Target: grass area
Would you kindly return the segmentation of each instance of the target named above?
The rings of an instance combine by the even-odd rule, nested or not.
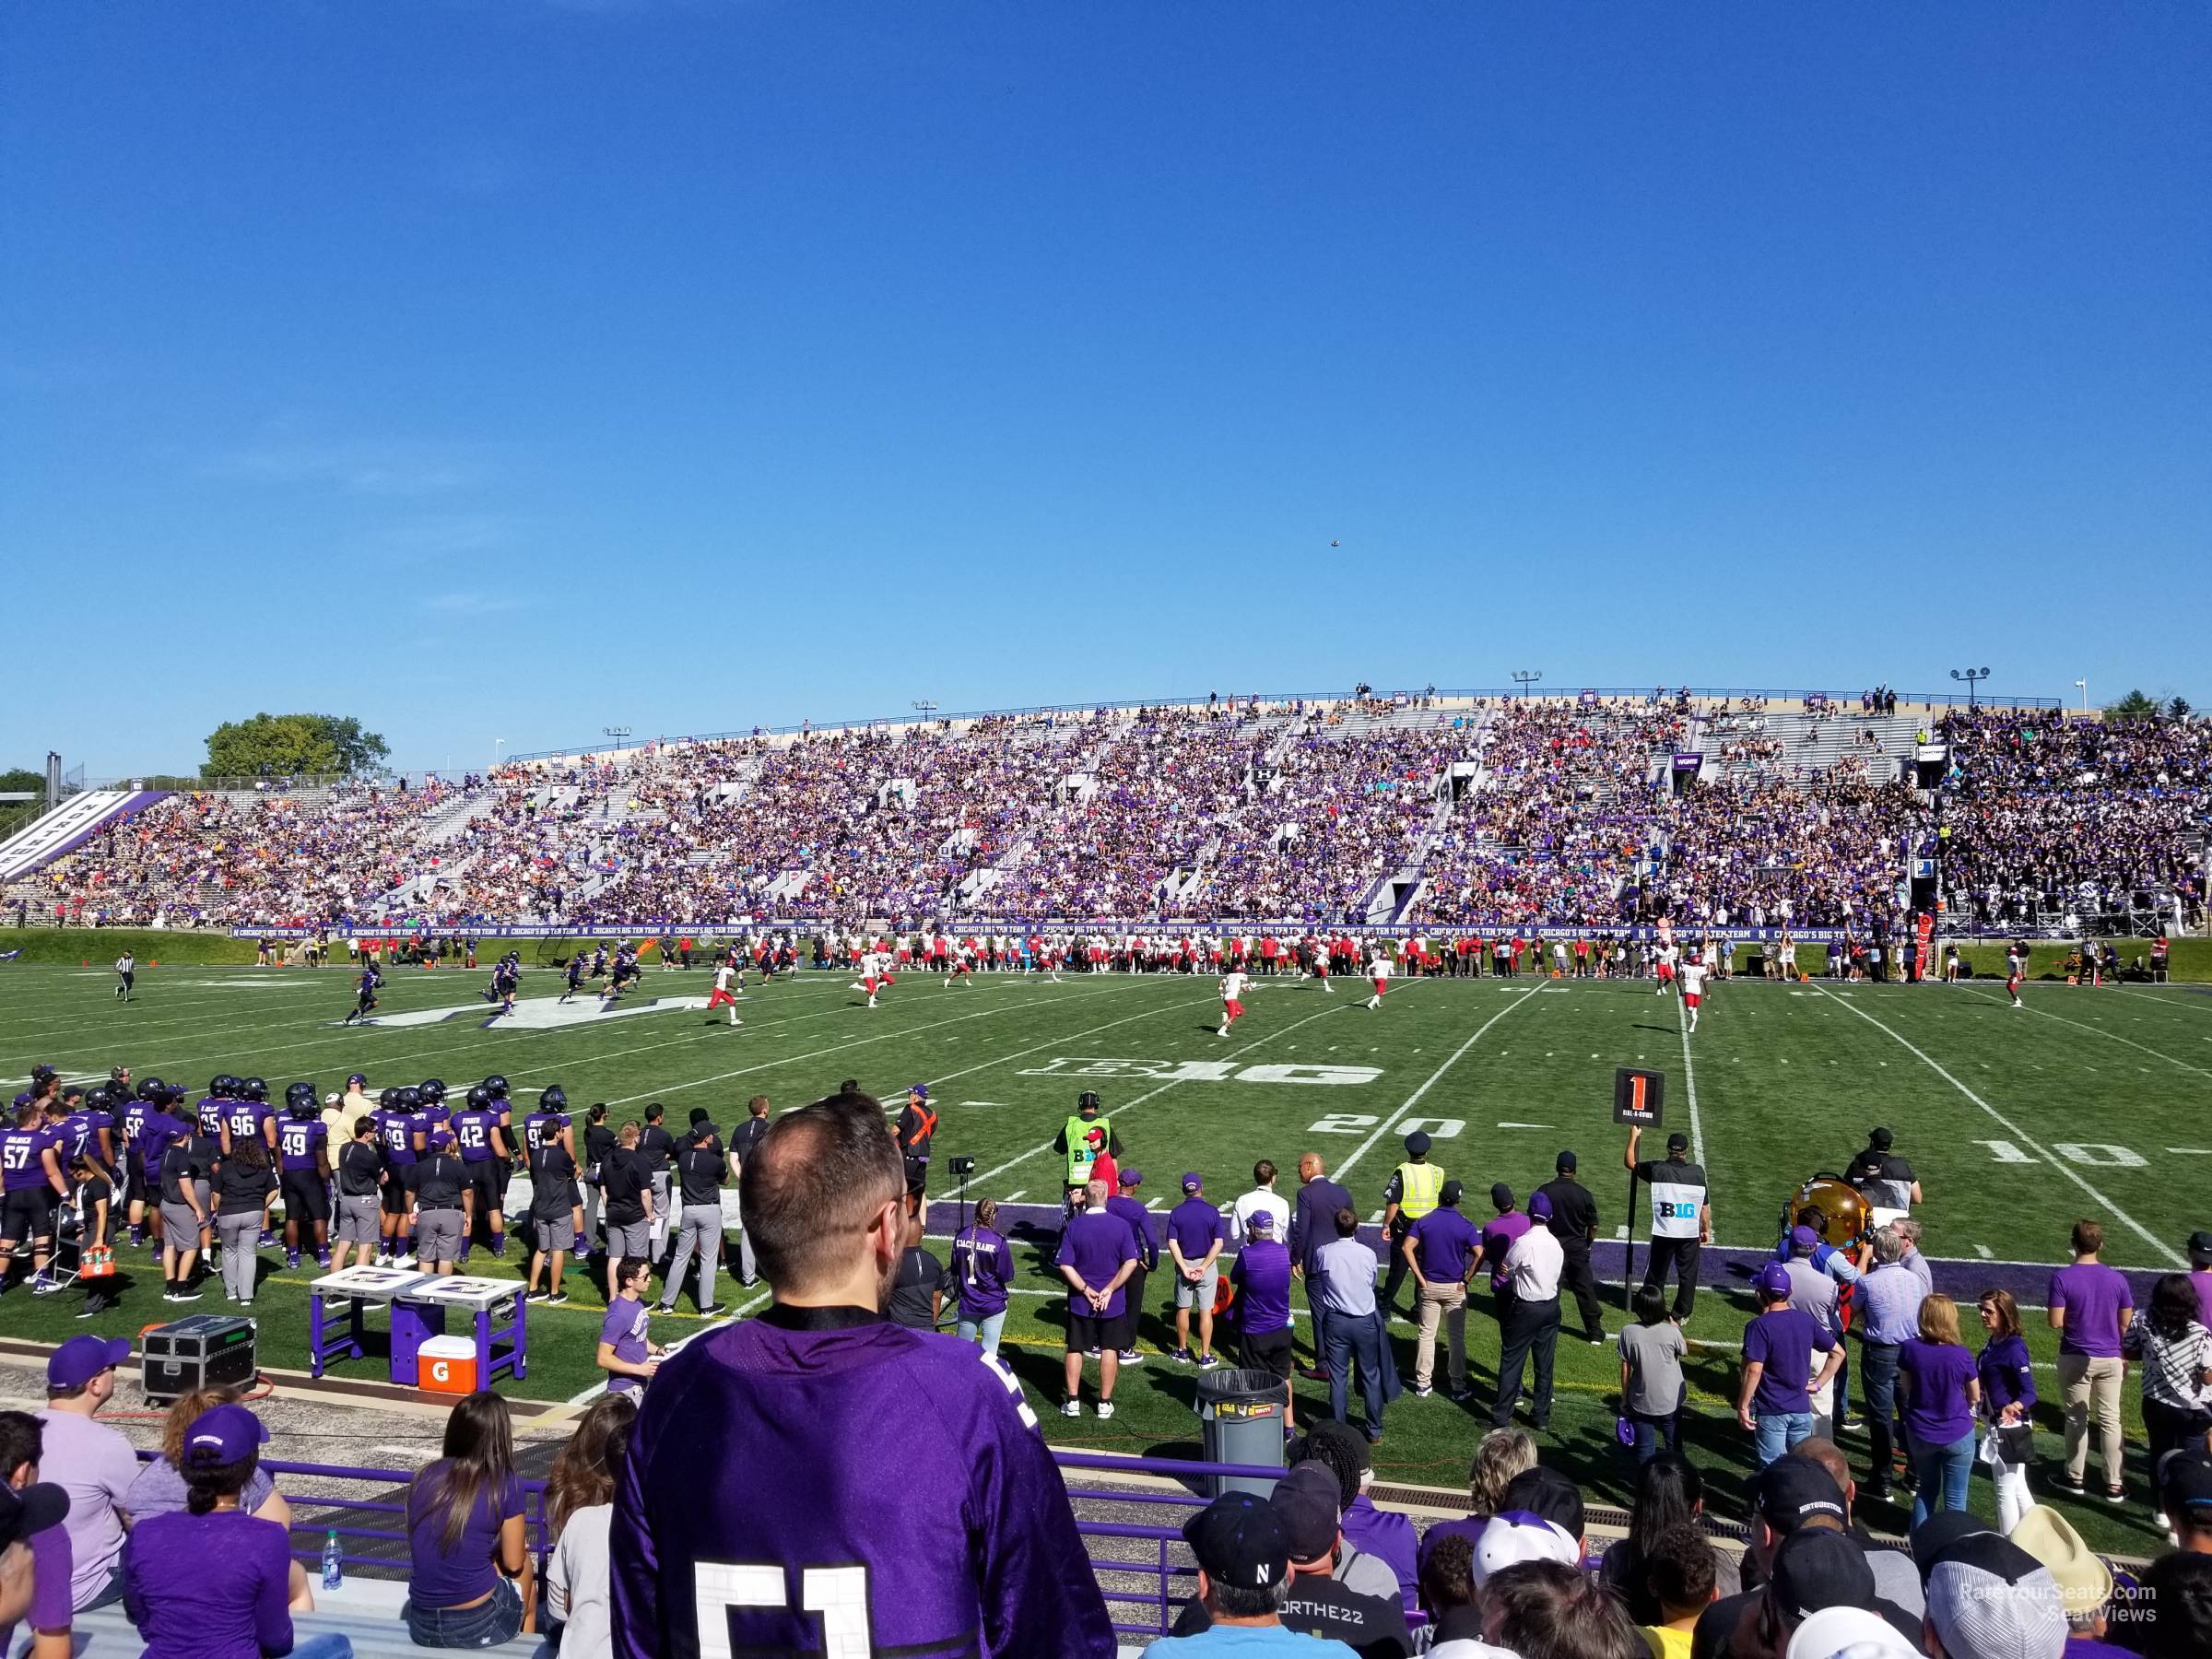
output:
[[[18,965],[0,977],[0,1077],[22,1077],[38,1060],[92,1076],[119,1062],[195,1086],[220,1069],[332,1087],[358,1068],[377,1087],[438,1075],[458,1084],[500,1070],[524,1093],[559,1081],[575,1105],[606,1099],[618,1120],[660,1099],[677,1122],[698,1104],[726,1127],[754,1092],[792,1106],[852,1077],[885,1099],[928,1079],[943,1116],[936,1153],[978,1158],[972,1195],[1049,1203],[1060,1175],[1048,1144],[1082,1088],[1099,1088],[1134,1163],[1167,1205],[1181,1171],[1199,1170],[1218,1202],[1245,1188],[1257,1156],[1291,1170],[1299,1152],[1315,1148],[1371,1210],[1409,1127],[1432,1135],[1436,1161],[1478,1194],[1499,1179],[1524,1192],[1548,1176],[1556,1151],[1574,1147],[1610,1230],[1622,1219],[1621,1133],[1609,1123],[1613,1068],[1639,1064],[1668,1074],[1667,1124],[1692,1134],[1712,1173],[1720,1243],[1771,1244],[1781,1203],[1807,1174],[1841,1167],[1875,1123],[1889,1124],[1924,1182],[1929,1253],[1965,1260],[2057,1262],[2076,1215],[2101,1217],[2119,1265],[2171,1267],[2188,1230],[2212,1222],[2202,1171],[2212,1139],[2199,1125],[2212,1090],[2212,999],[2192,989],[2030,987],[2020,1013],[1994,987],[1721,986],[1690,1041],[1672,1003],[1634,983],[1399,982],[1380,1014],[1293,980],[1255,984],[1246,1022],[1223,1041],[1210,980],[1074,976],[1061,983],[997,976],[953,988],[910,975],[868,1011],[839,974],[806,975],[748,996],[736,1030],[678,1001],[705,994],[705,974],[649,971],[635,1014],[571,1004],[569,1024],[508,1025],[475,995],[484,977],[450,971],[394,972],[382,1014],[418,1021],[348,1030],[334,1023],[352,1002],[345,971],[166,966],[141,975],[138,1001],[117,1004],[105,971]],[[1125,1373],[1113,1422],[1045,1417],[1054,1441],[1129,1450],[1194,1450],[1194,1376],[1159,1356],[1171,1341],[1155,1309],[1140,1334],[1150,1360]],[[1384,1477],[1453,1486],[1486,1423],[1496,1328],[1480,1312],[1470,1318],[1476,1411],[1436,1398],[1394,1406],[1378,1461]],[[1562,1346],[1551,1453],[1594,1493],[1618,1493],[1624,1472],[1611,1438],[1614,1356],[1571,1339]],[[598,1295],[579,1283],[570,1309],[535,1311],[529,1395],[564,1399],[593,1383]],[[1042,1407],[1059,1400],[1060,1301],[1044,1262],[1031,1251],[1008,1331],[1009,1357]],[[1694,1369],[1691,1441],[1732,1512],[1747,1450],[1728,1414],[1735,1359],[1724,1345]],[[265,1363],[297,1367],[305,1350],[307,1273],[276,1270],[256,1301]],[[49,1341],[80,1329],[72,1296],[0,1301],[0,1331]],[[2154,1545],[2142,1510],[2069,1505],[2085,1534],[2117,1550]],[[127,1335],[172,1312],[143,1273],[121,1307],[89,1327]],[[1733,1344],[1746,1312],[1731,1296],[1706,1294],[1689,1330],[1694,1339]],[[533,971],[524,1007],[545,1018],[558,982]],[[655,1323],[663,1341],[700,1328],[681,1316]],[[1322,1391],[1300,1385],[1300,1411],[1325,1408]],[[2047,1363],[2055,1339],[2038,1326],[2030,1339]],[[1401,1326],[1400,1364],[1410,1373],[1412,1329]],[[371,1360],[339,1374],[379,1375]]]

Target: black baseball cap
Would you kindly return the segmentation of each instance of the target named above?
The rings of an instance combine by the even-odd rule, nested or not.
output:
[[[35,1483],[18,1490],[0,1484],[0,1550],[62,1524],[70,1511],[71,1500],[65,1488],[53,1483]]]
[[[1523,1511],[1557,1524],[1573,1539],[1583,1539],[1585,1531],[1584,1500],[1576,1485],[1559,1470],[1539,1465],[1518,1474],[1502,1491],[1498,1504],[1499,1512]]]
[[[1271,1588],[1285,1582],[1289,1572],[1290,1547],[1283,1524],[1271,1504],[1249,1492],[1224,1493],[1187,1521],[1182,1531],[1200,1567],[1214,1580],[1245,1588]]]
[[[1560,1150],[1555,1161],[1556,1171],[1563,1172],[1575,1171],[1578,1167],[1577,1155],[1571,1150]]]
[[[1688,1137],[1680,1132],[1674,1132],[1667,1136],[1666,1147],[1669,1151],[1688,1150],[1689,1144]]]
[[[1843,1493],[1827,1469],[1802,1454],[1786,1454],[1773,1462],[1755,1478],[1752,1487],[1754,1508],[1774,1533],[1786,1536],[1797,1531],[1808,1519],[1820,1514],[1831,1515],[1840,1526],[1847,1520]]]
[[[1964,1511],[1941,1511],[1930,1515],[1911,1534],[1910,1547],[1924,1586],[1936,1563],[1950,1547],[1965,1538],[1994,1530],[1987,1523]]]
[[[1889,1128],[1877,1126],[1869,1132],[1869,1143],[1872,1147],[1881,1150],[1888,1150],[1893,1146],[1894,1136]]]
[[[1464,1196],[1464,1183],[1456,1179],[1445,1181],[1441,1190],[1439,1201],[1441,1205],[1449,1206],[1457,1206]]]
[[[2169,1455],[2162,1461],[2158,1473],[2162,1502],[2170,1512],[2183,1510],[2212,1510],[2212,1464],[2199,1452],[2183,1452]],[[2199,1517],[2200,1523],[2212,1516]]]
[[[2212,1232],[2200,1230],[2192,1233],[2185,1243],[2193,1266],[2212,1266]]]
[[[1783,1610],[1795,1621],[1829,1607],[1846,1606],[1871,1608],[1876,1595],[1875,1577],[1861,1545],[1842,1532],[1818,1529],[1795,1534],[1785,1540],[1773,1559],[1771,1587]]]
[[[1489,1195],[1493,1205],[1501,1210],[1511,1210],[1515,1203],[1515,1195],[1511,1185],[1503,1181],[1492,1184]]]
[[[1311,1562],[1327,1556],[1335,1546],[1340,1527],[1340,1486],[1333,1473],[1322,1463],[1309,1462],[1292,1467],[1277,1483],[1268,1500],[1284,1529],[1292,1562]]]

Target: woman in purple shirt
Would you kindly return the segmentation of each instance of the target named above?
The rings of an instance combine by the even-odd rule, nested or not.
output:
[[[1986,1289],[1979,1299],[1979,1312],[1990,1337],[1976,1364],[1981,1391],[1980,1416],[1996,1436],[1991,1469],[1995,1490],[2000,1532],[2007,1534],[2034,1501],[2028,1485],[2029,1454],[2032,1450],[2031,1415],[2038,1399],[2030,1359],[2015,1299],[2006,1289]],[[2017,1456],[2007,1454],[2006,1436],[2001,1430],[2021,1429],[2029,1431],[2012,1438],[2028,1441]]]
[[[1911,1524],[1915,1529],[1936,1509],[1964,1511],[1973,1458],[1975,1417],[1981,1395],[1974,1358],[1961,1342],[1956,1304],[1949,1297],[1935,1293],[1922,1300],[1918,1335],[1901,1344],[1899,1356],[1899,1383],[1908,1450],[1916,1480]]]
[[[516,1476],[509,1406],[498,1394],[478,1392],[456,1404],[446,1425],[441,1458],[418,1472],[409,1489],[406,1509],[412,1579],[403,1613],[414,1642],[426,1647],[484,1647],[503,1643],[534,1628],[534,1584],[525,1533],[524,1495]]]
[[[189,1491],[185,1510],[152,1516],[131,1530],[122,1555],[124,1608],[147,1642],[144,1659],[269,1659],[287,1654],[321,1659],[349,1659],[352,1644],[342,1635],[326,1634],[296,1643],[288,1608],[289,1536],[284,1529],[242,1509],[242,1495],[255,1473],[266,1430],[246,1406],[226,1403],[200,1414],[186,1431],[181,1466]]]
[[[995,1357],[1008,1303],[1008,1288],[1015,1272],[1009,1243],[995,1229],[998,1201],[985,1198],[976,1206],[974,1225],[956,1234],[951,1249],[951,1271],[958,1286],[957,1333],[962,1341],[974,1342],[980,1335],[984,1357]]]

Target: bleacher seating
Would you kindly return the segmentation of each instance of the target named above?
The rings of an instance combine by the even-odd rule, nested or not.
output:
[[[2051,710],[1941,714],[1927,707],[1656,692],[1634,697],[1447,698],[1141,707],[655,744],[616,753],[513,762],[469,786],[348,787],[316,802],[279,795],[176,795],[7,887],[5,902],[27,919],[170,926],[302,924],[453,931],[477,920],[628,926],[792,921],[1129,922],[1608,925],[1657,916],[1731,924],[1867,924],[1893,912],[1909,860],[1943,849],[1948,886],[1994,921],[2025,891],[2040,905],[2200,907],[2212,724],[2159,720],[2119,727]],[[1912,765],[1922,736],[1957,739],[1949,778],[1922,790]]]

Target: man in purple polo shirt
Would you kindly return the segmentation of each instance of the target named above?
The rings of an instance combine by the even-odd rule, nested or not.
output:
[[[2190,1282],[2197,1302],[2199,1322],[2212,1329],[2212,1231],[2198,1230],[2190,1235],[2186,1246],[2192,1268]]]
[[[1414,1222],[1402,1249],[1418,1280],[1418,1329],[1413,1393],[1417,1398],[1431,1395],[1439,1320],[1447,1333],[1449,1397],[1457,1403],[1469,1395],[1465,1339],[1466,1287],[1484,1245],[1484,1237],[1459,1208],[1465,1189],[1458,1180],[1447,1180],[1441,1190],[1438,1206]]]
[[[1291,1263],[1288,1247],[1276,1239],[1277,1218],[1270,1209],[1254,1209],[1245,1222],[1246,1240],[1230,1272],[1232,1282],[1238,1287],[1241,1325],[1241,1364],[1248,1369],[1265,1371],[1288,1383],[1292,1371],[1292,1336],[1290,1318]],[[1289,1389],[1286,1386],[1286,1430],[1294,1426]]]
[[[1810,1315],[1790,1304],[1794,1287],[1788,1270],[1780,1263],[1769,1262],[1760,1269],[1756,1285],[1761,1310],[1746,1327],[1743,1349],[1745,1368],[1736,1413],[1741,1426],[1754,1434],[1757,1462],[1762,1469],[1811,1435],[1814,1424],[1813,1395],[1832,1380],[1844,1357],[1837,1340]],[[1828,1356],[1817,1379],[1811,1375],[1811,1356],[1816,1350]]]
[[[2108,1500],[2118,1503],[2124,1496],[2120,1406],[2125,1366],[2121,1346],[2135,1312],[2132,1291],[2124,1276],[2099,1260],[2105,1236],[2100,1223],[2086,1219],[2076,1221],[2070,1235],[2075,1262],[2051,1275],[2046,1300],[2048,1323],[2061,1333],[2057,1367],[2064,1402],[2065,1462],[2059,1487],[2073,1496],[2084,1496],[2088,1433],[2094,1417]]]
[[[1200,1370],[1213,1369],[1220,1363],[1212,1351],[1213,1309],[1218,1277],[1218,1260],[1227,1242],[1226,1226],[1219,1210],[1203,1196],[1201,1177],[1196,1171],[1186,1171],[1181,1180],[1184,1199],[1169,1213],[1166,1231],[1176,1271],[1174,1298],[1177,1347],[1170,1357],[1186,1363],[1195,1359]],[[1188,1344],[1193,1309],[1196,1311],[1200,1347],[1194,1357]]]
[[[1529,1230],[1529,1218],[1516,1209],[1516,1197],[1509,1183],[1499,1182],[1490,1188],[1490,1199],[1496,1213],[1482,1228],[1480,1246],[1476,1254],[1473,1268],[1488,1267],[1494,1315],[1502,1330],[1511,1316],[1511,1292],[1505,1260],[1513,1244]]]
[[[1144,1180],[1142,1172],[1135,1168],[1117,1171],[1119,1191],[1108,1198],[1105,1208],[1129,1224],[1139,1252],[1137,1264],[1125,1286],[1126,1317],[1126,1339],[1119,1352],[1120,1364],[1140,1363],[1143,1357],[1135,1346],[1135,1329],[1145,1309],[1145,1291],[1148,1274],[1158,1266],[1158,1245],[1146,1205],[1138,1191]]]
[[[1107,1208],[1108,1188],[1104,1181],[1091,1181],[1086,1186],[1087,1206],[1070,1217],[1054,1260],[1069,1287],[1065,1366],[1066,1398],[1062,1408],[1064,1416],[1079,1417],[1082,1366],[1086,1355],[1097,1355],[1101,1364],[1098,1418],[1111,1419],[1120,1350],[1130,1343],[1125,1287],[1140,1258],[1138,1243],[1126,1220]]]
[[[115,1391],[115,1368],[133,1352],[130,1340],[78,1335],[62,1344],[48,1359],[47,1409],[38,1414],[42,1437],[41,1474],[68,1492],[71,1509],[66,1522],[73,1560],[72,1600],[74,1610],[82,1611],[120,1602],[124,1589],[118,1565],[129,1520],[122,1500],[137,1476],[140,1465],[125,1436],[93,1419]]]

